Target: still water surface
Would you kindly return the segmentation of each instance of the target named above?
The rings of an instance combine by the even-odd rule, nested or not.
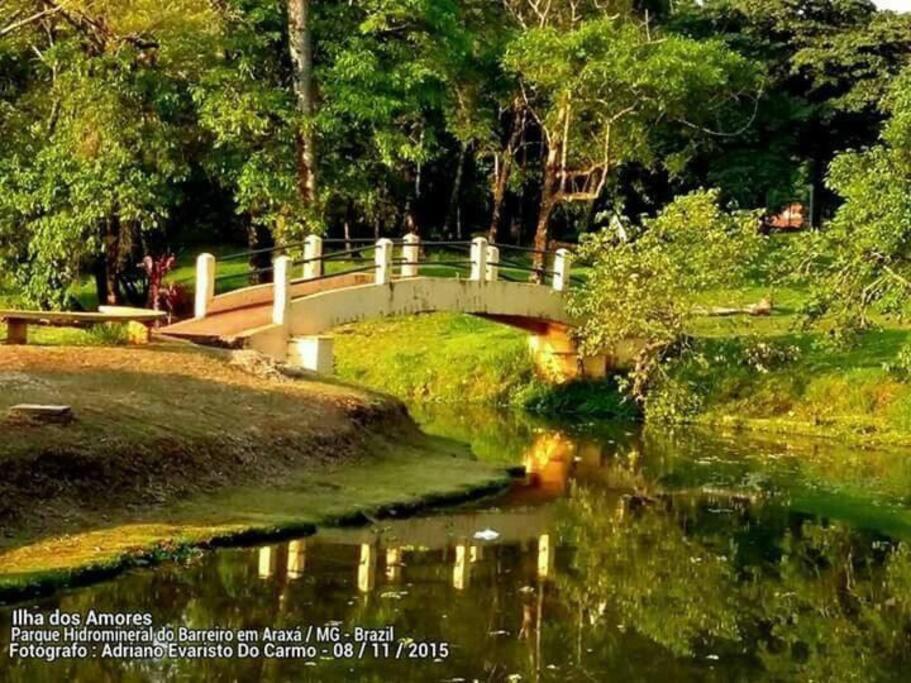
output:
[[[471,443],[479,458],[527,465],[528,481],[503,498],[405,520],[383,521],[369,528],[321,531],[316,536],[253,548],[204,553],[187,562],[132,572],[107,583],[66,592],[37,604],[46,609],[150,612],[158,625],[232,629],[337,624],[348,634],[356,627],[394,626],[396,642],[407,638],[447,646],[447,657],[432,648],[412,652],[427,658],[408,660],[371,656],[372,646],[364,659],[142,661],[4,662],[0,677],[15,681],[288,680],[339,681],[596,681],[911,680],[911,518],[911,458],[902,453],[865,452],[828,443],[765,441],[737,434],[645,431],[627,424],[544,424],[516,414],[426,407],[417,414],[429,431]],[[7,638],[10,613],[0,612],[1,639]]]

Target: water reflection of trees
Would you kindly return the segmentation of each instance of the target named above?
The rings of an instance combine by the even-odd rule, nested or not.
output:
[[[562,540],[574,549],[567,568],[556,578],[559,593],[568,611],[577,610],[580,616],[579,635],[584,641],[610,647],[605,634],[631,631],[678,657],[692,657],[708,662],[719,660],[778,679],[798,676],[803,681],[898,679],[911,663],[911,552],[906,545],[896,544],[838,525],[797,517],[773,506],[757,509],[747,504],[727,505],[689,500],[622,498],[619,504],[602,490],[577,486],[562,507],[559,517]]]

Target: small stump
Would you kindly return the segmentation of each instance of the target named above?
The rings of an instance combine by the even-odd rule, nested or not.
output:
[[[40,424],[66,424],[70,422],[75,418],[71,406],[55,405],[19,404],[9,409],[8,416],[10,420]]]

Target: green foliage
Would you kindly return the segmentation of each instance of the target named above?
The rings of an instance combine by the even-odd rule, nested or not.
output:
[[[291,91],[285,86],[288,76],[285,64],[285,3],[274,0],[229,0],[220,18],[224,26],[217,58],[192,86],[191,93],[196,108],[199,129],[210,139],[211,146],[201,160],[208,173],[233,194],[237,213],[247,215],[254,225],[263,226],[280,241],[306,232],[306,216],[297,191],[297,174],[295,150],[297,117]]]
[[[604,381],[576,381],[558,385],[532,382],[515,393],[512,400],[514,404],[530,412],[543,415],[577,416],[627,420],[639,418],[639,408],[623,393],[615,377]]]
[[[107,323],[93,326],[89,330],[90,338],[96,343],[103,346],[124,345],[128,344],[130,339],[129,330],[127,324],[113,323]]]
[[[757,233],[755,216],[745,213],[726,213],[719,208],[717,192],[702,191],[678,198],[656,218],[646,222],[642,234],[632,240],[618,241],[613,231],[604,231],[584,240],[579,257],[592,266],[584,285],[570,290],[568,309],[581,323],[577,331],[582,353],[592,355],[615,349],[623,342],[634,340],[642,347],[632,385],[633,395],[641,399],[656,373],[660,376],[665,355],[682,339],[696,309],[693,295],[718,286],[735,286],[756,265],[764,241]]]
[[[186,81],[203,69],[213,45],[213,16],[207,1],[187,0],[164,5],[144,0],[124,6],[120,3],[98,3],[90,9],[101,13],[105,27],[69,21],[70,15],[60,12],[47,32],[36,26],[32,46],[41,58],[29,60],[29,76],[7,90],[4,105],[9,111],[1,130],[6,143],[0,153],[0,243],[11,245],[0,256],[17,264],[16,281],[31,302],[61,306],[66,300],[67,289],[85,264],[105,254],[111,270],[121,265],[134,241],[161,227],[180,198],[177,185],[188,176],[188,166],[181,144],[182,117],[187,114]]]
[[[842,333],[865,329],[873,325],[877,314],[901,318],[907,315],[911,273],[911,254],[908,246],[911,241],[911,158],[907,152],[911,131],[911,69],[897,79],[885,103],[892,116],[883,133],[882,143],[867,151],[842,154],[833,163],[828,180],[832,188],[843,197],[844,202],[828,229],[809,244],[804,253],[804,272],[810,273],[814,296],[808,308],[812,320],[828,319],[837,332]]]
[[[315,69],[322,101],[313,123],[322,148],[321,169],[329,211],[343,218],[375,226],[400,223],[424,191],[421,180],[426,167],[444,156],[455,140],[460,145],[489,146],[497,115],[497,54],[505,32],[497,9],[488,3],[423,0],[372,0],[362,3],[317,7],[322,56]]]
[[[893,77],[907,64],[911,37],[911,16],[878,11],[869,0],[835,0],[809,3],[802,0],[708,0],[681,3],[669,21],[670,29],[697,38],[720,38],[736,51],[765,65],[769,85],[758,101],[743,100],[743,107],[755,118],[745,131],[731,124],[724,127],[741,133],[702,140],[695,169],[702,169],[700,177],[746,207],[766,207],[773,211],[794,200],[809,201],[808,186],[814,187],[816,207],[830,210],[836,203],[822,185],[826,166],[837,152],[873,143],[882,114],[878,103]],[[668,140],[669,147],[676,147],[680,142]]]
[[[522,31],[507,47],[504,63],[521,80],[523,96],[543,132],[547,153],[541,200],[543,221],[548,207],[569,202],[596,203],[619,167],[632,162],[647,166],[680,169],[689,158],[681,151],[673,157],[659,154],[657,134],[669,130],[686,139],[703,134],[701,129],[743,93],[761,87],[757,66],[713,39],[698,41],[677,35],[658,35],[636,17],[621,12],[566,22],[557,22]]]
[[[911,381],[911,344],[906,344],[901,347],[896,355],[894,360],[883,363],[883,369],[898,380],[905,382]]]

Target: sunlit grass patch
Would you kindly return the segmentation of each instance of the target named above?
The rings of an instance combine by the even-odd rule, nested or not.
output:
[[[474,402],[507,402],[513,390],[532,379],[532,363],[528,350],[526,333],[470,316],[440,313],[393,319],[376,320],[343,327],[334,331],[337,372],[341,377],[406,399],[451,400]]]

